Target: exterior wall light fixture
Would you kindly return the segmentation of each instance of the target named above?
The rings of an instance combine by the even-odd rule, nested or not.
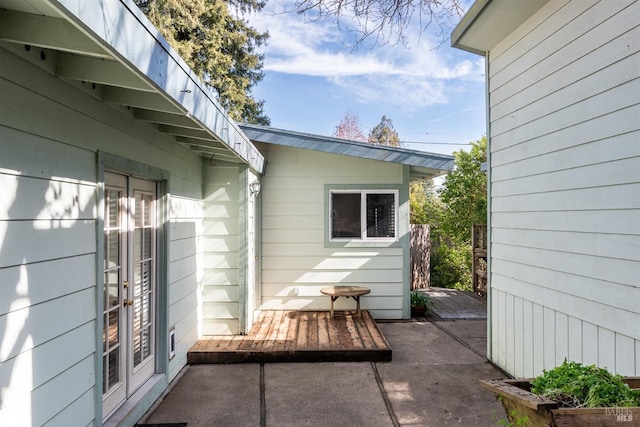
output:
[[[249,184],[249,191],[252,196],[256,196],[256,197],[260,194],[261,188],[261,183],[257,180]]]

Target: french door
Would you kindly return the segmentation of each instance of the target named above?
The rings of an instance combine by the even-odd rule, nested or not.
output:
[[[107,416],[124,402],[155,373],[156,259],[156,182],[105,172],[104,252],[103,359],[103,416]]]

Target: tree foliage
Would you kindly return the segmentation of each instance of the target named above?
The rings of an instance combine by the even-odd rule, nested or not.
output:
[[[330,19],[336,21],[340,27],[354,31],[358,36],[356,41],[357,45],[369,37],[374,37],[377,42],[390,43],[406,42],[404,33],[414,21],[418,23],[421,33],[431,27],[441,43],[447,40],[449,32],[453,25],[464,13],[463,0],[394,0],[390,1],[382,0],[296,0],[296,10],[309,16],[314,20]]]
[[[361,129],[361,128],[358,116],[354,111],[348,111],[335,128],[333,136],[339,138],[352,141],[367,142],[367,139]]]
[[[471,151],[460,150],[453,153],[455,165],[453,171],[447,174],[440,195],[443,202],[447,207],[448,214],[444,224],[445,232],[462,243],[471,243],[471,231],[473,224],[486,223],[487,215],[487,181],[486,174],[481,171],[481,164],[486,161],[486,138],[484,137],[471,143]]]
[[[214,89],[218,96],[218,101],[226,109],[233,120],[267,125],[271,122],[264,112],[264,101],[257,101],[252,98],[252,89],[263,77],[263,55],[257,52],[257,48],[265,44],[268,38],[268,33],[261,33],[249,26],[246,20],[242,19],[243,14],[261,11],[265,5],[265,1],[257,0],[133,0],[185,61],[207,85]]]
[[[442,187],[436,190],[431,182],[413,183],[410,190],[411,223],[430,224],[431,252],[431,286],[456,288],[470,290],[472,285],[471,274],[472,263],[471,230],[473,224],[486,222],[486,176],[481,170],[481,165],[486,159],[486,138],[471,143],[470,152],[461,150],[454,153],[454,170],[447,175]]]
[[[380,122],[373,128],[369,134],[368,139],[369,143],[398,147],[400,146],[400,140],[398,134],[393,125],[392,120],[383,115]]]

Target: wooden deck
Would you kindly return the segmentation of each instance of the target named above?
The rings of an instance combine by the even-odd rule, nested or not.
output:
[[[452,289],[431,287],[420,290],[430,296],[434,303],[434,314],[439,318],[443,320],[453,320],[466,319],[487,320],[487,310],[486,299],[480,296],[467,291],[463,291]]]
[[[198,341],[188,352],[188,363],[240,363],[307,362],[370,361],[391,361],[392,350],[368,311],[363,310],[361,318],[356,317],[355,311],[336,311],[333,319],[327,311],[263,310],[247,335],[211,336]]]

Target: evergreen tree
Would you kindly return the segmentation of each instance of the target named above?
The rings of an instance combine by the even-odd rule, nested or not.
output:
[[[218,101],[226,109],[233,120],[257,124],[269,125],[270,121],[264,112],[264,101],[257,101],[252,98],[252,89],[263,77],[263,55],[256,52],[268,40],[268,33],[260,33],[248,25],[247,21],[241,18],[243,14],[261,11],[265,4],[262,0],[133,0],[185,61],[207,85],[214,89],[218,96]]]
[[[398,134],[393,125],[392,120],[383,115],[381,119],[381,122],[374,127],[369,134],[368,139],[369,143],[384,145],[389,146],[400,147],[400,140]]]

